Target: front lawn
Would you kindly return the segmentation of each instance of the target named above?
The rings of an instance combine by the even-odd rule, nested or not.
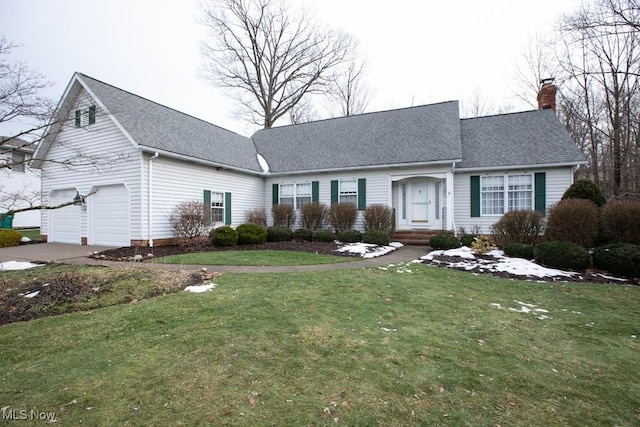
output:
[[[542,283],[514,281],[415,264],[402,264],[387,268],[288,274],[228,274],[214,280],[217,286],[212,292],[197,294],[183,292],[106,308],[0,326],[0,400],[4,411],[53,412],[64,425],[449,425],[583,425],[637,425],[640,420],[640,305],[640,286],[563,283]]]
[[[331,255],[317,254],[307,252],[303,252],[283,250],[244,250],[242,251],[230,251],[200,252],[166,256],[155,260],[160,263],[192,265],[204,265],[233,266],[237,265],[248,266],[282,266],[326,264],[356,261],[358,258]]]

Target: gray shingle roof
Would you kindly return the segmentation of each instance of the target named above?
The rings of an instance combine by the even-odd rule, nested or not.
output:
[[[462,119],[460,123],[462,132],[462,155],[463,161],[456,166],[459,168],[490,168],[528,165],[573,164],[583,163],[585,159],[581,151],[575,144],[552,110],[536,110],[532,111],[466,119]]]
[[[365,114],[260,130],[253,137],[259,153],[268,160],[271,172],[292,172],[339,169],[414,163],[458,161],[462,158],[460,130],[457,100],[436,104]]]
[[[252,140],[194,117],[130,93],[80,73],[81,79],[115,117],[136,143],[148,147],[236,168],[258,172],[262,171],[257,161],[256,150]]]

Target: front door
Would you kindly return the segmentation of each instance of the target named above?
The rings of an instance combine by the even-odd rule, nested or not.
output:
[[[422,228],[437,229],[442,226],[442,208],[444,204],[443,192],[444,184],[442,180],[426,178],[414,178],[401,181],[397,184],[396,203],[397,224],[399,228],[408,229],[418,229]]]
[[[410,209],[410,223],[413,228],[421,228],[429,226],[429,206],[430,202],[429,191],[429,186],[427,181],[413,181],[410,186],[411,189],[410,194],[411,198]]]

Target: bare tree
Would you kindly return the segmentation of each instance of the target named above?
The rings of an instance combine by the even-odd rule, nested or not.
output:
[[[322,29],[311,22],[303,11],[295,12],[277,0],[215,0],[205,7],[203,23],[209,30],[210,39],[203,44],[204,70],[207,78],[215,84],[233,89],[243,115],[254,123],[269,129],[280,118],[285,115],[307,95],[324,91],[333,70],[347,58],[354,46],[352,38],[346,34]]]
[[[369,103],[369,91],[365,81],[366,71],[366,66],[365,61],[353,60],[345,63],[334,72],[332,83],[329,88],[329,96],[334,107],[332,115],[347,116],[364,113]]]
[[[497,114],[504,114],[513,111],[513,106],[506,104],[499,106],[493,104],[483,95],[482,95],[480,90],[476,89],[470,97],[461,100],[460,104],[460,114],[462,118],[472,118]]]
[[[555,77],[558,73],[558,67],[556,58],[552,49],[552,41],[545,37],[536,34],[535,38],[529,40],[528,46],[516,66],[514,79],[516,87],[512,91],[514,94],[515,98],[529,105],[533,108],[538,108],[536,100],[537,95],[540,88],[540,83],[543,79]]]
[[[585,4],[576,13],[563,18],[560,31],[563,49],[561,63],[563,74],[563,104],[569,108],[565,112],[565,120],[572,123],[575,129],[581,129],[582,135],[588,139],[582,143],[588,150],[594,180],[608,197],[618,197],[640,193],[640,184],[633,178],[638,175],[640,163],[638,158],[640,131],[640,30],[619,18],[620,11],[637,10],[637,2],[633,0],[598,0],[591,4]]]
[[[5,183],[9,173],[19,170],[32,172],[32,155],[45,137],[54,138],[60,130],[66,127],[74,127],[72,121],[65,112],[55,112],[55,106],[51,100],[40,95],[41,91],[51,85],[45,76],[32,70],[22,62],[9,60],[9,55],[18,45],[7,40],[4,36],[0,36],[0,131],[7,136],[0,136],[0,211],[0,220],[8,215],[31,210],[51,209],[67,206],[41,206],[40,201],[40,192],[26,186],[9,188]],[[67,158],[40,160],[50,163],[60,164],[66,167],[88,166],[98,170],[106,168],[124,157],[120,154],[100,157],[87,153],[82,146],[69,141],[56,140],[57,145],[65,148],[68,153]]]

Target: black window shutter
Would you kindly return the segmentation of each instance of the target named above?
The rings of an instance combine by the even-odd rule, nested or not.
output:
[[[338,181],[336,180],[332,180],[331,183],[331,203],[332,205],[336,203],[338,203],[339,198],[338,197]]]
[[[319,181],[312,181],[312,202],[319,202]]]
[[[232,221],[231,210],[231,200],[232,200],[230,192],[225,192],[225,200],[224,204],[225,216],[225,225],[231,225]]]
[[[272,185],[272,205],[276,205],[279,204],[279,184],[275,183],[273,184]]]

